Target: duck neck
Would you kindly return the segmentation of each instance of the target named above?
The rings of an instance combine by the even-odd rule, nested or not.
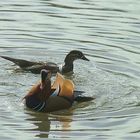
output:
[[[74,71],[73,70],[74,64],[73,66],[73,61],[65,61],[65,62],[62,68],[62,73],[66,73]]]
[[[45,81],[45,83],[42,83],[41,87],[39,88],[41,88],[40,99],[40,100],[45,101],[48,99],[51,94],[51,81],[49,80],[50,81]]]

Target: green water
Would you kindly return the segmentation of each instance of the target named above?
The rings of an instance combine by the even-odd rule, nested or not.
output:
[[[22,97],[26,94],[30,87],[40,79],[40,75],[36,75],[18,70],[18,67],[0,57],[0,139],[5,140],[16,140],[50,139],[71,140],[75,139],[80,140],[106,139],[109,140],[116,139],[131,140],[140,139],[140,110],[140,49],[140,0],[35,0],[6,0],[0,2],[0,55],[4,55],[28,60],[41,61],[49,61],[62,63],[67,53],[71,50],[76,49],[82,51],[91,62],[86,62],[78,59],[74,64],[74,74],[67,77],[73,80],[78,90],[85,90],[85,95],[97,98],[94,101],[80,104],[76,104],[70,109],[48,114],[33,112],[26,109],[21,102]]]

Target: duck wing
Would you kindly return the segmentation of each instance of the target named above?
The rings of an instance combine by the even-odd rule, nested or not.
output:
[[[84,91],[76,90],[74,90],[74,83],[70,80],[66,79],[59,73],[57,73],[56,78],[56,79],[53,84],[52,87],[52,88],[56,89],[59,84],[61,90],[59,94],[59,96],[66,97],[71,100],[71,97],[74,97],[72,100],[79,102],[85,102],[90,101],[96,98],[91,97],[87,97],[82,95],[83,92],[84,94]]]
[[[49,70],[53,73],[55,73],[59,70],[59,66],[58,68],[57,65],[54,63],[49,62],[47,63],[42,63],[44,62],[40,63],[42,62],[39,63],[34,65],[24,68],[24,70],[29,71],[35,74],[40,74],[40,71],[43,69]]]

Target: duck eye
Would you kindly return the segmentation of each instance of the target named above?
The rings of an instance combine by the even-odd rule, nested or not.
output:
[[[83,57],[83,55],[82,54],[78,54],[79,57]]]

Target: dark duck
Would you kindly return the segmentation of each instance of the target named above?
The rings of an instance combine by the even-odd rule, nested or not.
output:
[[[28,106],[26,107],[35,111],[44,112],[49,112],[56,111],[64,109],[67,109],[71,107],[75,101],[80,102],[84,102],[93,100],[93,98],[91,97],[82,96],[80,91],[74,91],[74,85],[72,81],[64,78],[60,73],[58,73],[56,74],[56,78],[53,83],[52,85],[51,80],[51,72],[47,70],[43,69],[42,71],[41,69],[41,81],[36,84],[31,88],[27,94],[23,99],[25,100],[25,105]]]
[[[59,72],[63,74],[71,72],[73,72],[74,64],[73,64],[75,60],[80,59],[84,60],[89,61],[81,51],[75,50],[73,50],[69,52],[66,56],[64,62],[64,64],[59,65],[55,63],[49,62],[34,62],[21,59],[18,59],[5,56],[1,56],[1,57],[10,61],[11,61],[17,65],[22,69],[26,71],[29,71],[36,74],[39,74],[42,69],[50,70],[53,73]]]

